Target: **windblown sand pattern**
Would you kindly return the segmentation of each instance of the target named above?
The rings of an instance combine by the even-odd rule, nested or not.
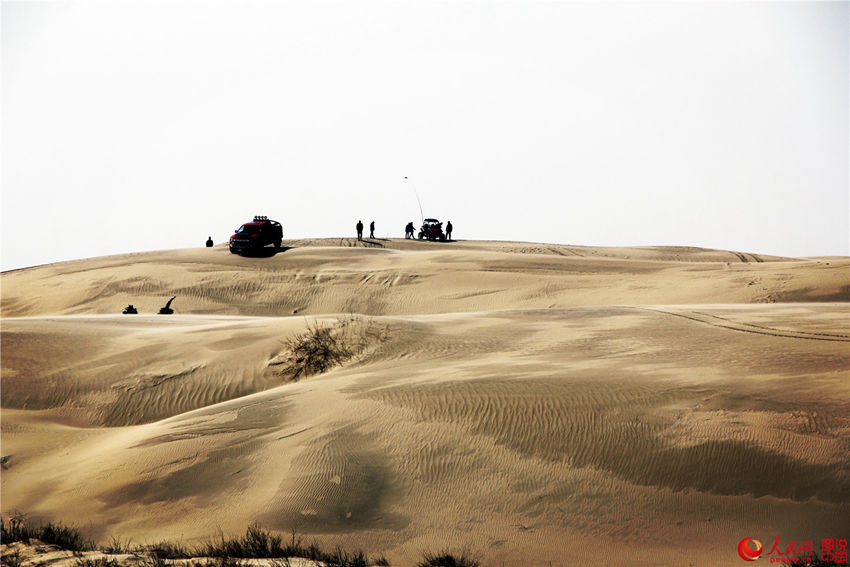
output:
[[[252,259],[230,255],[224,247],[95,258],[2,274],[2,455],[2,510],[83,526],[96,539],[200,541],[219,532],[240,533],[252,522],[284,534],[294,530],[329,547],[340,545],[386,555],[394,565],[414,564],[424,550],[471,549],[489,565],[657,564],[740,565],[736,544],[745,537],[782,541],[847,537],[850,526],[850,259],[796,259],[692,248],[601,248],[494,242],[429,243],[389,240],[328,239],[288,241],[286,251]],[[349,355],[323,373],[294,373],[293,341],[319,327],[347,339]],[[175,316],[153,315],[174,294]],[[128,302],[138,306],[141,315],[119,315]]]

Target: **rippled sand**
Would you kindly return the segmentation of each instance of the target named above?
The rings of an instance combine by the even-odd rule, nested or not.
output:
[[[601,248],[494,242],[424,243],[384,239],[356,247],[351,240],[289,241],[286,251],[255,258],[234,257],[224,248],[168,251],[89,259],[2,274],[2,449],[2,510],[79,525],[102,542],[116,535],[139,542],[176,539],[192,543],[219,533],[241,533],[250,522],[285,533],[296,530],[308,539],[383,554],[395,565],[412,564],[425,551],[467,548],[492,565],[658,564],[739,565],[737,543],[748,535],[765,542],[847,537],[850,521],[850,259],[794,259],[693,248]],[[345,364],[294,382],[286,372],[288,341],[313,327],[345,328],[354,351]],[[154,315],[173,294],[175,316]],[[141,315],[119,315],[132,302]]]

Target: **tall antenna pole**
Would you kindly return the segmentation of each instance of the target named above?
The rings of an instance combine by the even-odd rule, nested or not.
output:
[[[412,188],[416,197],[419,206],[420,212],[421,220],[424,224],[424,215],[422,210],[421,201],[415,187],[415,185],[406,175],[404,178],[405,180],[409,180]]]

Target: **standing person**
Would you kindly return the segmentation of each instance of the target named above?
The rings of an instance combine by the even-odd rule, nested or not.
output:
[[[453,227],[451,221],[448,221],[446,226],[446,230],[447,240],[451,240],[452,238],[452,233]]]
[[[375,237],[374,233],[375,227],[375,223],[376,222],[372,221],[370,223],[370,239],[374,239]]]
[[[405,238],[408,239],[413,239],[414,237],[414,227],[413,222],[410,222],[406,225],[405,230]]]
[[[362,221],[358,220],[357,225],[356,223],[357,239],[362,242],[363,226]]]
[[[211,237],[212,236],[209,236],[206,242],[206,247],[213,247],[213,241]]]

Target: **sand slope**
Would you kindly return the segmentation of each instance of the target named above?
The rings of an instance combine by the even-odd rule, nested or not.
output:
[[[249,522],[387,556],[396,565],[412,564],[424,550],[468,547],[492,565],[655,564],[740,565],[736,543],[748,536],[771,542],[847,536],[850,520],[850,259],[792,259],[688,248],[613,249],[488,242],[438,243],[379,241],[358,247],[350,240],[292,241],[284,252],[259,258],[234,257],[223,247],[95,258],[2,274],[2,453],[9,457],[2,473],[2,508],[86,526],[101,541],[115,534],[138,541],[197,540],[222,531],[239,534]],[[328,372],[292,382],[287,374],[287,340],[317,325],[345,329],[358,339],[352,358]],[[152,315],[174,294],[176,316]],[[138,317],[118,314],[128,302],[140,308]]]

